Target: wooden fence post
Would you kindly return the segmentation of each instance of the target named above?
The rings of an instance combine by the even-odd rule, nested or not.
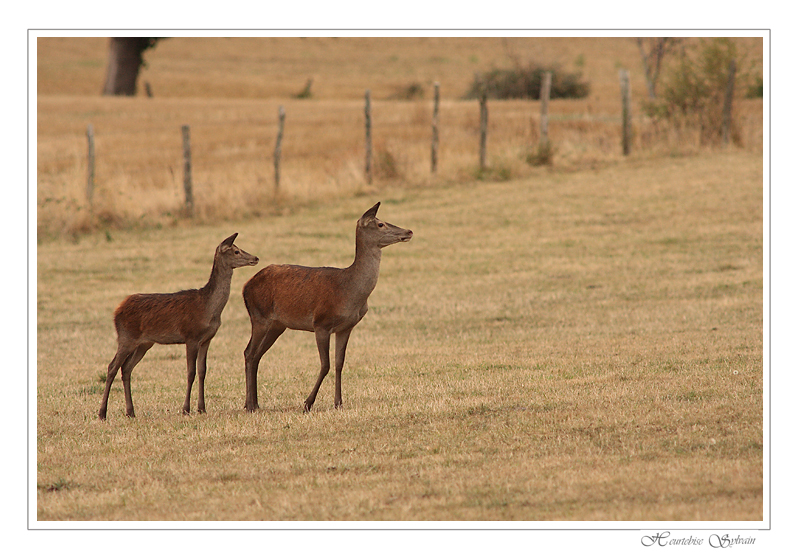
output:
[[[274,168],[275,178],[274,193],[277,197],[280,187],[280,171],[281,157],[282,141],[284,129],[285,115],[284,105],[279,107],[279,118],[278,131],[275,149],[274,152]]]
[[[91,207],[93,200],[93,196],[95,176],[95,152],[94,133],[92,124],[87,125],[87,141],[88,145],[87,150],[87,165],[88,165],[86,194],[88,203]]]
[[[184,173],[185,208],[189,217],[194,217],[194,205],[192,189],[191,160],[191,153],[189,127],[188,125],[182,125],[183,147]]]
[[[552,78],[552,72],[545,72],[540,91],[541,111],[541,122],[540,145],[540,150],[545,149],[549,143],[548,130],[548,118],[549,102]]]
[[[480,142],[479,163],[479,167],[482,172],[486,167],[486,145],[488,121],[487,93],[485,87],[482,87],[480,94]]]
[[[732,121],[732,105],[734,92],[736,68],[736,64],[735,60],[730,60],[728,79],[723,107],[722,130],[722,138],[723,144],[728,145],[730,141]]]
[[[631,99],[630,78],[628,70],[621,69],[619,72],[622,101],[622,145],[623,155],[627,156],[630,153],[631,117],[630,105]]]
[[[372,184],[372,148],[371,125],[371,113],[370,90],[366,90],[365,95],[365,125],[366,131],[365,144],[365,170],[366,180],[368,184]]]
[[[439,112],[440,88],[440,84],[437,82],[434,83],[434,103],[432,123],[432,134],[431,157],[431,173],[436,173],[438,162],[438,154],[439,134],[438,130]]]

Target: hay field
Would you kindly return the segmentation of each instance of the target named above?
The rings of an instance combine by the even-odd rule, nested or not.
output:
[[[466,182],[429,188],[385,187],[381,193],[333,199],[297,212],[229,222],[158,229],[106,231],[44,242],[37,249],[37,518],[41,521],[98,520],[506,520],[523,521],[574,520],[757,521],[763,519],[762,156],[741,150],[648,160],[501,182]],[[199,287],[208,277],[214,246],[234,231],[239,245],[267,262],[346,266],[352,260],[355,219],[380,198],[382,218],[415,231],[412,243],[387,247],[370,312],[352,334],[344,376],[344,409],[333,410],[333,382],[328,377],[312,413],[302,413],[302,403],[314,380],[318,364],[312,335],[287,331],[262,361],[259,386],[260,412],[244,413],[243,351],[249,336],[249,323],[239,293],[244,282],[261,267],[236,270],[221,329],[210,347],[206,415],[180,416],[186,374],[182,346],[155,346],[133,373],[133,395],[138,418],[125,419],[121,384],[114,384],[106,423],[97,420],[103,373],[116,348],[111,313],[125,294]]]
[[[191,125],[196,222],[207,223],[277,214],[340,197],[379,192],[386,187],[437,187],[476,179],[521,179],[621,163],[618,69],[631,71],[634,103],[634,161],[704,152],[696,130],[675,131],[656,128],[641,114],[640,103],[645,97],[645,85],[636,44],[629,38],[169,38],[148,52],[139,83],[150,82],[155,97],[105,98],[99,95],[105,74],[107,38],[47,38],[37,40],[37,198],[39,238],[75,237],[93,230],[173,226],[183,220],[181,125]],[[592,86],[588,99],[551,101],[550,138],[556,150],[551,168],[531,168],[524,159],[539,142],[540,104],[535,101],[493,101],[489,102],[488,172],[478,172],[478,102],[462,100],[476,73],[533,61],[559,64],[568,72],[580,72]],[[762,152],[762,101],[740,98],[735,103],[738,148],[751,152]],[[364,90],[372,90],[375,182],[369,186],[364,179]],[[439,171],[434,176],[429,172],[433,81],[441,82]],[[90,123],[95,130],[97,159],[94,204],[91,209],[86,202],[86,129]],[[272,160],[280,104],[286,108],[281,191],[275,194]],[[738,38],[750,72],[761,75],[761,40]],[[424,97],[398,101],[398,94],[417,83]],[[314,79],[311,99],[295,99],[309,77]]]

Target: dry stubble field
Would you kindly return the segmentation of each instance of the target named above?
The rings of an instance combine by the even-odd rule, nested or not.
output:
[[[349,197],[290,214],[220,224],[88,234],[73,241],[53,239],[37,247],[37,520],[761,520],[763,516],[763,315],[762,156],[733,150],[613,165],[604,169],[542,175],[499,183],[470,182],[427,188],[383,189],[381,217],[415,231],[413,242],[387,248],[369,313],[353,333],[344,374],[344,409],[333,410],[331,378],[324,384],[313,412],[302,414],[302,404],[319,366],[311,334],[288,331],[263,359],[259,384],[260,412],[244,412],[243,352],[250,328],[240,294],[244,281],[269,262],[346,266],[352,259],[355,220],[378,196]],[[236,270],[221,329],[210,346],[206,415],[180,415],[186,371],[182,346],[155,346],[133,373],[133,393],[138,418],[125,419],[121,384],[114,384],[107,423],[96,420],[105,369],[116,348],[111,313],[125,294],[199,287],[208,278],[214,246],[232,232],[239,232],[238,245],[262,258],[259,267]]]

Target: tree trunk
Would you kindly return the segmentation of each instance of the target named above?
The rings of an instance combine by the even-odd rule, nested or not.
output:
[[[649,61],[650,56],[645,51],[642,38],[636,38],[637,45],[638,45],[643,64],[648,95],[648,97],[652,100],[656,98],[655,87],[655,81],[651,74],[652,69],[651,69]]]
[[[103,91],[103,95],[125,95],[132,96],[136,94],[136,83],[143,60],[142,54],[144,50],[150,46],[150,39],[137,37],[111,37],[109,44],[109,55],[106,80]]]

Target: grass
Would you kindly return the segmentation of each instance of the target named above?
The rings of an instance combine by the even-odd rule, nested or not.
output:
[[[91,232],[73,239],[52,238],[37,246],[37,518],[41,520],[269,520],[759,521],[763,516],[763,231],[762,157],[744,149],[680,157],[639,160],[571,172],[547,172],[520,179],[440,184],[433,187],[383,186],[380,193],[337,198],[282,215],[193,226]],[[223,325],[210,347],[206,415],[180,416],[186,372],[182,346],[155,346],[133,373],[133,395],[138,418],[126,420],[120,380],[111,393],[108,422],[97,421],[101,376],[116,349],[111,314],[122,297],[133,292],[163,292],[199,286],[207,279],[215,245],[235,230],[238,244],[264,261],[343,266],[352,262],[355,219],[380,198],[382,218],[415,231],[414,241],[385,249],[380,281],[370,300],[370,311],[351,338],[344,375],[344,409],[333,410],[333,381],[328,377],[310,414],[301,411],[319,366],[312,335],[288,331],[264,357],[259,384],[260,412],[244,413],[243,351],[249,336],[249,322],[239,294],[245,281],[261,267],[236,270]]]

